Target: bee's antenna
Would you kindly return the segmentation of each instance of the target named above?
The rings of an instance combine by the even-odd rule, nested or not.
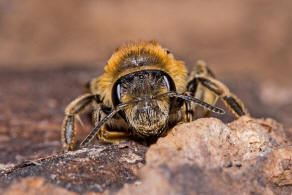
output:
[[[134,103],[137,103],[137,101],[132,101],[134,102],[130,102],[122,104],[117,105],[115,109],[108,115],[99,122],[99,123],[90,133],[81,143],[80,146],[81,148],[87,146],[89,142],[93,139],[98,132],[102,125],[115,115],[115,114],[124,108]]]
[[[182,94],[179,94],[175,92],[171,91],[167,92],[163,94],[155,96],[154,98],[159,98],[167,96],[171,97],[175,97],[183,99],[187,101],[192,101],[204,107],[213,112],[221,114],[223,114],[226,112],[223,109],[213,106],[205,102],[191,96],[186,95]]]

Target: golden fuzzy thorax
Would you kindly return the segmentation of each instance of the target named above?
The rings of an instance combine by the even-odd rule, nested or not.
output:
[[[167,50],[163,48],[155,41],[146,42],[144,41],[139,42],[131,43],[117,49],[115,53],[111,57],[108,61],[104,69],[105,73],[98,78],[97,83],[97,91],[92,90],[93,93],[99,93],[104,100],[104,103],[108,106],[113,106],[111,98],[111,91],[116,80],[125,75],[134,72],[144,70],[160,70],[166,72],[173,80],[176,86],[177,93],[183,93],[186,87],[186,83],[187,71],[184,62],[176,60],[172,54],[168,54]],[[131,65],[131,59],[135,59],[140,56],[144,56],[140,58],[145,61],[140,64],[142,65]]]

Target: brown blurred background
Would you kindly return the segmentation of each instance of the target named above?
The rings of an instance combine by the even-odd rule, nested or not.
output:
[[[4,127],[25,124],[24,120],[30,117],[34,120],[47,121],[41,124],[52,124],[57,117],[54,129],[59,129],[65,107],[71,100],[82,92],[81,86],[90,78],[99,74],[103,71],[103,67],[115,48],[127,41],[134,40],[147,40],[156,39],[179,59],[185,60],[189,69],[199,59],[205,60],[216,74],[218,79],[227,84],[246,104],[252,115],[256,117],[272,117],[292,128],[292,11],[292,0],[277,1],[271,0],[244,0],[204,1],[202,0],[168,1],[100,0],[25,0],[0,0],[0,98],[2,110],[0,114],[0,126]],[[22,101],[15,101],[18,97]],[[15,122],[16,119],[24,121]]]
[[[240,72],[256,74],[259,78],[283,79],[283,77],[291,77],[292,67],[292,57],[291,53],[292,41],[292,2],[288,0],[277,1],[269,0],[264,1],[256,0],[236,1],[232,0],[216,1],[169,1],[163,0],[159,1],[103,0],[53,0],[49,1],[31,0],[24,1],[20,0],[0,0],[0,62],[1,66],[10,66],[17,65],[24,68],[33,67],[59,66],[64,65],[81,64],[85,66],[95,66],[102,67],[114,49],[126,41],[140,39],[144,40],[157,39],[178,57],[185,60],[190,67],[197,59],[204,59],[210,63],[215,72]]]

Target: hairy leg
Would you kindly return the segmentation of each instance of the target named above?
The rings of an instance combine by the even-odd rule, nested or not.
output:
[[[227,108],[233,113],[235,117],[239,117],[243,115],[249,115],[243,103],[233,94],[229,90],[224,84],[214,78],[214,74],[210,70],[203,61],[199,61],[193,69],[188,78],[187,92],[195,97],[203,100],[204,101],[214,106],[217,101],[218,97],[222,98],[223,101]],[[203,116],[207,116],[210,113],[206,110],[204,110],[189,102],[186,106],[186,113],[188,120],[193,120],[195,115],[194,110],[198,113],[203,113]]]
[[[64,151],[73,150],[75,146],[76,138],[76,127],[75,122],[77,118],[79,113],[88,105],[91,103],[95,96],[95,95],[88,93],[79,97],[74,100],[66,107],[65,112],[66,115],[63,121],[61,138],[62,136],[63,149]]]
[[[211,105],[215,105],[218,99],[218,96],[208,89],[201,84],[196,78],[199,76],[203,76],[214,77],[214,75],[208,68],[205,62],[203,61],[198,61],[196,65],[195,65],[190,73],[189,73],[187,81],[188,81],[186,95],[190,95],[203,101]],[[186,121],[192,121],[198,118],[209,116],[211,112],[207,109],[199,106],[191,102],[186,102],[185,107],[186,113],[185,115]]]

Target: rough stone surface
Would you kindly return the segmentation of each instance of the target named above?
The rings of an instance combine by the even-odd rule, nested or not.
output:
[[[281,126],[271,119],[265,120],[257,120],[247,117],[243,117],[227,125],[216,119],[200,119],[191,123],[176,126],[170,134],[164,138],[159,139],[157,144],[151,146],[146,154],[146,165],[140,170],[141,182],[137,185],[127,185],[117,194],[238,194],[239,191],[242,194],[292,194],[292,177],[291,162],[292,152],[289,141],[283,136],[272,136],[271,132],[276,132],[283,135],[284,130]]]
[[[278,123],[271,119],[255,119],[248,117],[243,117],[228,124],[226,124],[215,118],[207,118],[199,119],[191,123],[181,124],[177,126],[165,137],[159,139],[156,144],[151,145],[146,153],[147,147],[134,142],[125,142],[118,144],[96,144],[92,147],[66,153],[57,154],[43,158],[27,161],[20,164],[7,166],[0,171],[0,192],[11,194],[37,194],[38,192],[59,194],[66,193],[73,194],[78,193],[97,194],[101,193],[110,194],[235,194],[239,192],[246,194],[292,194],[292,174],[291,163],[292,153],[291,142],[285,135],[285,129]]]
[[[47,183],[45,179],[40,177],[27,177],[19,181],[14,181],[9,188],[10,189],[5,190],[1,190],[0,193],[2,193],[8,195],[24,194],[37,195],[41,194],[44,195],[50,195],[54,194],[59,195],[64,194],[73,195],[77,195],[77,193],[71,192],[63,188],[57,186],[50,183]]]
[[[92,148],[86,148],[75,151],[62,154],[57,154],[43,158],[24,162],[15,166],[7,167],[4,169],[0,170],[0,188],[7,188],[11,182],[31,176],[43,177],[46,181],[63,187],[71,191],[82,193],[91,191],[102,192],[108,189],[112,191],[116,191],[121,188],[124,183],[132,183],[138,179],[137,173],[139,168],[145,163],[144,158],[146,147],[133,142],[107,145],[96,145]],[[37,179],[32,179],[30,180],[20,181],[21,185],[30,184],[31,181],[38,183],[43,181]],[[11,186],[8,190],[9,192],[13,188],[16,184]],[[49,186],[39,185],[45,188],[52,188]]]

